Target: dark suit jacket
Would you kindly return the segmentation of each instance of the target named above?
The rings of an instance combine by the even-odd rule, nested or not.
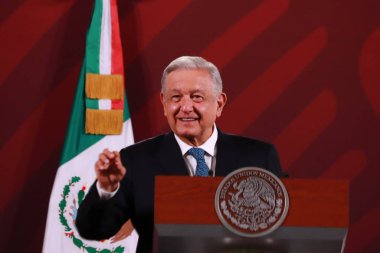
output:
[[[127,219],[131,218],[133,224],[139,235],[137,253],[152,252],[154,193],[154,179],[156,175],[188,175],[188,170],[173,133],[169,133],[136,144],[125,148],[120,151],[122,161],[127,169],[126,177],[122,180],[119,190],[114,197],[109,200],[100,200],[95,184],[91,188],[85,199],[79,208],[76,223],[79,232],[84,238],[100,240],[113,236]],[[225,134],[219,131],[217,143],[216,168],[215,176],[225,176],[238,168],[252,166],[264,168],[279,176],[281,172],[280,165],[276,150],[273,145],[244,137]]]

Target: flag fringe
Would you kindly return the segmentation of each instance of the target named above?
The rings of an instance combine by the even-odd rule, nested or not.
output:
[[[123,99],[123,75],[106,75],[90,73],[86,73],[86,85],[85,89],[87,98],[102,99]]]
[[[102,110],[86,109],[86,133],[91,134],[102,134],[106,135],[111,134],[116,135],[122,133],[123,119],[123,110]]]

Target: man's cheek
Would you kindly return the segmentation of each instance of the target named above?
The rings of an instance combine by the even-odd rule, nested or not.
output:
[[[207,107],[201,105],[198,105],[193,107],[194,108],[194,112],[198,114],[200,116],[206,114],[208,110],[207,111]]]
[[[180,110],[180,106],[176,104],[172,104],[169,108],[169,112],[167,112],[173,115],[173,116],[177,115]]]

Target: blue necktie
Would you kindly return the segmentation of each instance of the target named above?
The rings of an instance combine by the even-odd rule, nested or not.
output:
[[[192,148],[187,152],[191,155],[196,159],[197,163],[195,176],[209,176],[208,171],[209,173],[209,169],[205,161],[204,154],[205,156],[205,152],[203,149],[199,148]]]

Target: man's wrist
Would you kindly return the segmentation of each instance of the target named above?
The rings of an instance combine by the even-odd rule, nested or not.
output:
[[[98,180],[99,185],[101,189],[107,192],[113,192],[117,190],[119,186],[119,183],[117,183],[113,185],[108,185],[106,186],[102,185]]]
[[[100,185],[99,181],[97,181],[96,186],[98,193],[101,199],[109,199],[113,197],[117,192],[120,186],[119,182],[116,186],[117,187],[110,187],[110,190],[106,189],[105,189]],[[111,189],[113,188],[114,190]]]

